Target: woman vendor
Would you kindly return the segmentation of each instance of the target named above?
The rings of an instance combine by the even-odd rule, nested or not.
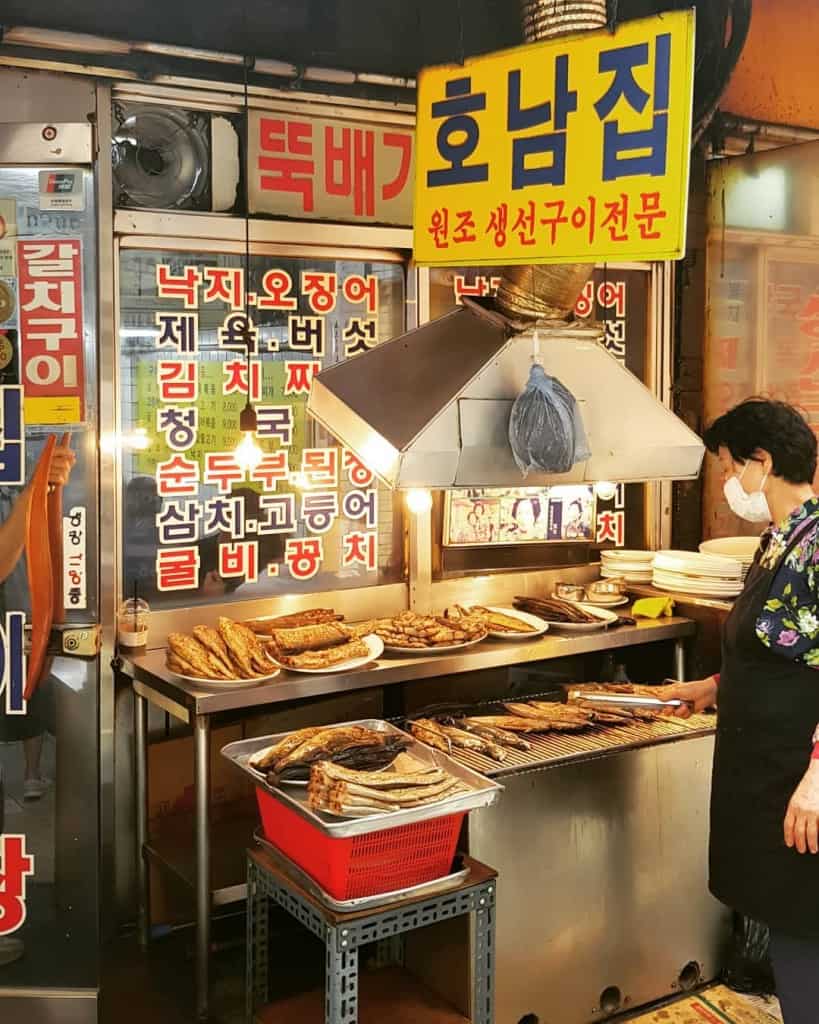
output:
[[[724,627],[720,673],[701,681],[674,684],[672,696],[692,701],[694,711],[719,704],[711,805],[710,878],[711,892],[730,907],[767,924],[771,930],[771,952],[785,1024],[815,1024],[819,1019],[819,703],[819,501],[812,487],[817,464],[817,437],[797,411],[783,402],[747,400],[717,419],[703,436],[708,450],[718,455],[724,474],[724,492],[731,509],[744,520],[767,525],[741,595],[737,599]]]

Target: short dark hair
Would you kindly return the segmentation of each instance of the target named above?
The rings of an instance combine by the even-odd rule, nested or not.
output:
[[[512,518],[517,519],[519,507],[525,502],[531,502],[532,510],[535,521],[539,520],[542,512],[541,503],[539,498],[526,496],[515,499],[512,509]]]
[[[704,442],[709,451],[716,453],[721,446],[728,449],[734,461],[743,463],[754,456],[759,448],[771,454],[773,474],[795,484],[811,483],[816,473],[817,459],[817,439],[804,417],[792,406],[784,402],[758,398],[752,398],[741,403],[716,419],[703,435]]]

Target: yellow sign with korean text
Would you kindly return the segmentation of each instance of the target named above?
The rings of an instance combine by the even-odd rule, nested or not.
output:
[[[414,234],[414,257],[422,265],[481,265],[590,262],[681,258],[684,251],[690,156],[694,54],[694,11],[689,9],[624,23],[612,34],[604,30],[532,44],[450,65],[425,69],[419,76]]]

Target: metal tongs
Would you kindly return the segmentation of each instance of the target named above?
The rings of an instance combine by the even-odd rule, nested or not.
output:
[[[693,707],[693,702],[679,699],[662,700],[656,697],[611,693],[602,693],[595,691],[587,692],[580,689],[569,690],[569,700],[579,700],[606,705],[625,707],[666,708]]]

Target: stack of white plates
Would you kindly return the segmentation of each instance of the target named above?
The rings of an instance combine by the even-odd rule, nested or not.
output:
[[[759,538],[755,536],[738,536],[714,539],[703,542],[698,546],[701,553],[734,559],[742,564],[743,578],[747,575],[759,546]]]
[[[627,582],[642,583],[652,583],[652,563],[655,553],[651,551],[617,549],[601,550],[601,577],[606,578],[624,578]]]
[[[654,556],[653,585],[659,589],[697,595],[729,598],[737,596],[741,592],[743,584],[742,564],[734,559],[687,551],[662,551]]]

